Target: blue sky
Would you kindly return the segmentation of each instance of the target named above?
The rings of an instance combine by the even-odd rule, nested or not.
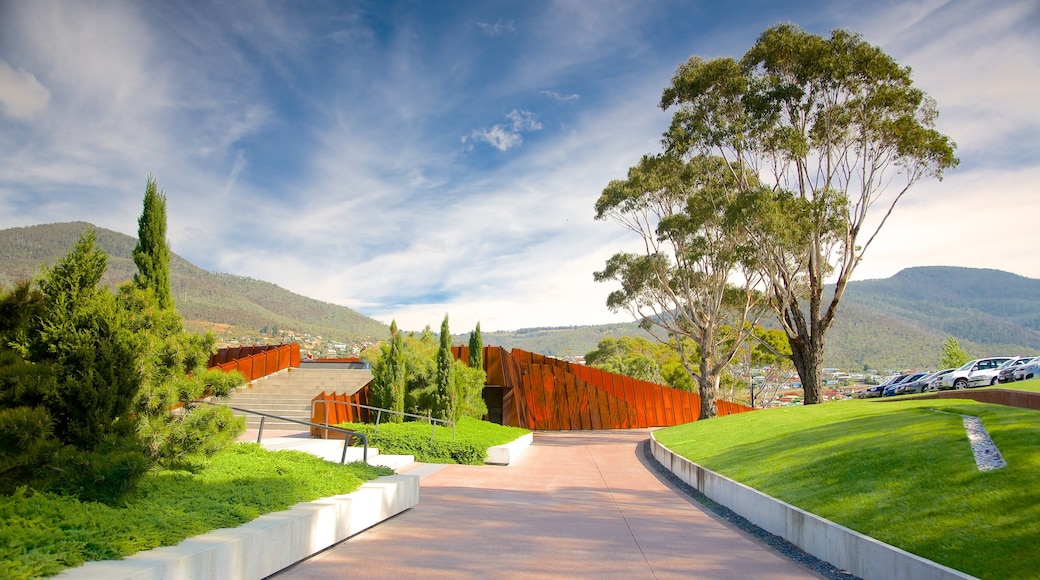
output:
[[[996,268],[1040,279],[1040,195],[1040,6],[1033,0],[726,2],[693,1],[213,2],[0,0],[0,228],[80,220],[135,236],[146,176],[151,172],[168,195],[168,234],[173,250],[203,268],[256,278],[408,328],[437,327],[446,312],[456,333],[468,330],[479,320],[484,331],[628,320],[604,307],[611,286],[592,282],[608,256],[637,242],[612,221],[593,221],[593,204],[609,180],[620,178],[643,154],[656,152],[671,115],[656,107],[677,66],[693,55],[740,57],[767,26],[790,21],[813,33],[849,28],[912,68],[915,82],[939,102],[939,128],[957,141],[961,166],[940,182],[919,183],[900,203],[856,274],[857,279],[887,277],[910,265],[951,265]]]

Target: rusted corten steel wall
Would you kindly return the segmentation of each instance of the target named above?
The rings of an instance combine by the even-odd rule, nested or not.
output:
[[[263,377],[288,368],[300,366],[300,348],[298,344],[275,345],[223,348],[210,357],[207,368],[219,368],[227,372],[238,370],[250,381]]]
[[[352,395],[322,392],[312,399],[311,423],[327,425],[337,425],[343,423],[362,423],[371,421],[371,414],[368,409],[357,407],[349,403],[364,405],[370,405],[368,396],[370,383]],[[314,427],[310,427],[311,437],[331,439],[343,439],[345,434]]]
[[[510,352],[500,347],[484,347],[483,356],[488,385],[503,387],[503,424],[538,430],[576,430],[641,428],[670,426],[695,421],[699,415],[700,397],[696,394],[517,349]],[[718,414],[723,415],[754,410],[748,407],[726,401],[717,401]],[[453,354],[457,359],[468,361],[469,347],[453,347]]]

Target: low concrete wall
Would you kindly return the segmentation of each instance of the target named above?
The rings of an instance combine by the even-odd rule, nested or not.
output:
[[[287,510],[266,515],[236,528],[218,530],[186,540],[177,545],[140,552],[122,560],[88,562],[82,566],[65,571],[56,577],[73,579],[136,580],[215,579],[228,580],[248,580],[264,578],[409,508],[418,503],[419,477],[412,475],[393,475],[368,482],[355,492],[296,505]]]
[[[485,464],[508,465],[519,457],[530,446],[533,441],[533,434],[529,433],[507,444],[488,448],[488,455]]]
[[[695,488],[711,500],[723,505],[762,529],[781,537],[808,553],[865,580],[923,580],[968,579],[973,577],[884,543],[788,504],[702,467],[674,453],[659,443],[651,433],[651,450],[655,459],[686,483]]]

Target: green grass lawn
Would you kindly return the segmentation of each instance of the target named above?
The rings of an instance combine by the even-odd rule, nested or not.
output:
[[[338,425],[343,428],[364,433],[369,436],[369,446],[378,448],[381,454],[413,455],[417,461],[431,463],[454,463],[480,465],[486,461],[487,448],[508,443],[530,432],[526,429],[499,425],[467,417],[463,417],[456,425],[454,433],[450,427],[438,426],[435,431],[425,421],[413,421],[402,423],[383,423],[376,427],[370,424],[346,423]]]
[[[0,578],[13,579],[46,576],[89,561],[121,558],[142,550],[176,544],[187,538],[220,528],[236,527],[264,514],[283,510],[297,503],[354,491],[365,481],[393,473],[389,469],[357,463],[345,465],[324,461],[307,453],[295,451],[270,452],[253,443],[237,445],[217,454],[201,472],[159,471],[148,474],[122,507],[113,507],[46,494],[28,492],[0,497]]]
[[[782,408],[729,416],[656,431],[657,440],[688,459],[789,503],[900,548],[967,573],[984,578],[1037,578],[1040,564],[1040,412],[962,400],[906,400],[881,403],[867,400]],[[979,417],[1010,466],[994,471],[978,471],[959,413]]]

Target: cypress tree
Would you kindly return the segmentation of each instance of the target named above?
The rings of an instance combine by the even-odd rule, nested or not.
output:
[[[133,259],[138,268],[133,280],[135,287],[142,289],[150,289],[154,292],[158,306],[162,309],[169,309],[173,307],[173,300],[170,276],[170,249],[166,239],[167,220],[166,215],[166,196],[164,191],[158,191],[155,179],[150,174],[147,179],[142,212],[139,220],[138,243],[133,252]]]
[[[436,357],[437,369],[436,379],[437,401],[437,411],[440,418],[454,420],[456,409],[458,405],[454,373],[454,358],[451,353],[451,336],[449,328],[448,315],[446,314],[441,326],[440,337],[440,346]]]
[[[469,343],[469,367],[479,370],[483,370],[483,342],[479,320],[476,324],[475,330],[471,333]]]

